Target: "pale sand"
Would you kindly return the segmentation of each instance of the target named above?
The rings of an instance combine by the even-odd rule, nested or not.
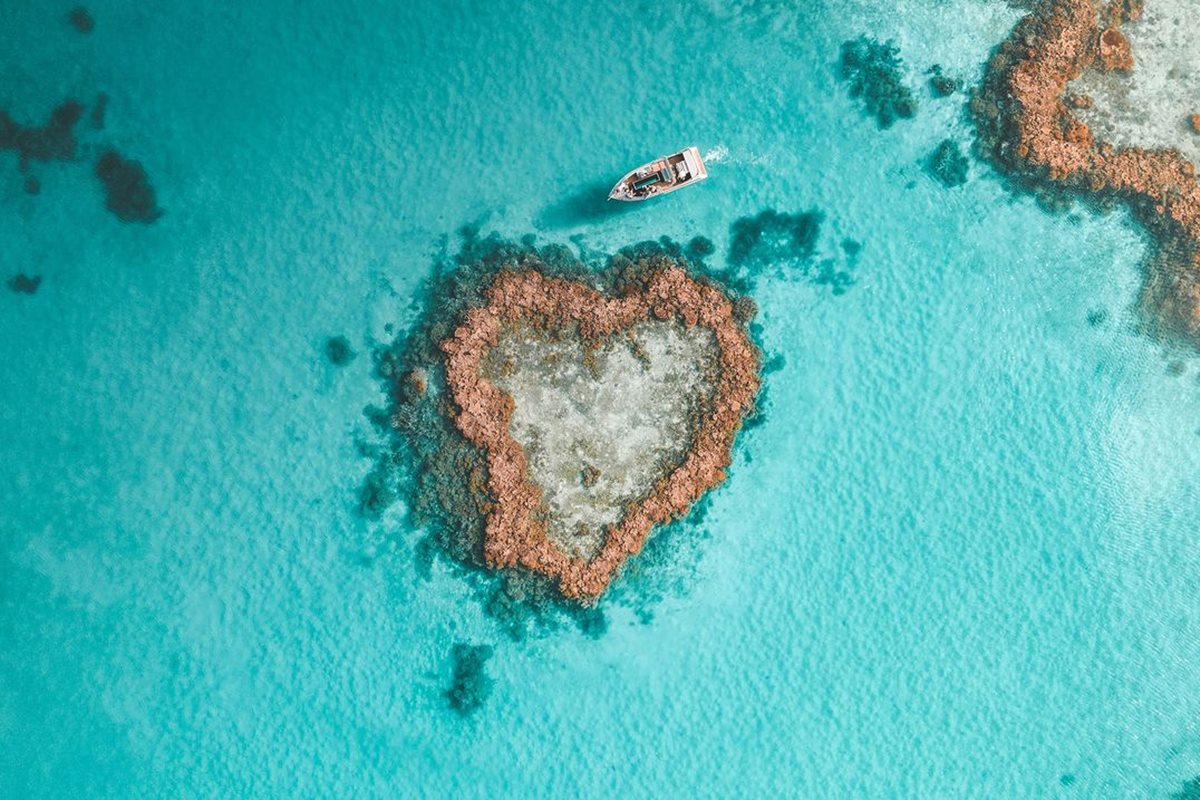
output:
[[[1200,0],[1146,0],[1142,17],[1122,24],[1121,30],[1129,40],[1135,65],[1131,72],[1103,72],[1092,66],[1078,79],[1068,84],[1068,92],[1090,96],[1095,104],[1093,108],[1076,110],[1075,114],[1091,129],[1096,138],[1120,146],[1137,146],[1147,149],[1175,148],[1195,165],[1200,166],[1200,136],[1192,130],[1188,120],[1200,111]]]
[[[702,398],[712,397],[719,350],[712,330],[703,326],[686,327],[677,321],[645,321],[632,326],[632,337],[613,336],[587,360],[582,341],[574,333],[556,338],[525,325],[507,328],[482,365],[482,374],[515,400],[510,432],[528,457],[530,478],[541,490],[547,513],[547,535],[566,555],[591,559],[603,545],[605,529],[620,522],[627,504],[641,499],[660,478],[679,465],[693,442],[693,418]]]

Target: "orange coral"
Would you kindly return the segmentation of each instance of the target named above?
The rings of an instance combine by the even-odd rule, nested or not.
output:
[[[500,272],[487,291],[487,305],[469,310],[462,324],[440,344],[446,358],[447,385],[457,407],[454,423],[471,442],[485,450],[490,494],[495,501],[487,514],[484,543],[485,557],[490,566],[522,566],[556,579],[564,596],[585,601],[602,593],[625,558],[640,551],[654,526],[682,515],[704,493],[724,480],[734,438],[759,389],[759,352],[735,317],[734,305],[719,289],[697,280],[675,265],[650,273],[642,291],[609,297],[580,282],[546,277],[534,270]],[[644,499],[630,506],[621,522],[608,532],[601,550],[589,561],[567,556],[548,539],[545,520],[535,513],[541,503],[540,489],[530,481],[525,453],[510,433],[513,399],[482,376],[480,368],[487,351],[497,344],[503,326],[520,320],[547,329],[576,327],[585,340],[619,335],[652,316],[661,319],[677,318],[688,326],[703,325],[713,330],[719,351],[719,372],[709,415],[703,419],[682,465],[659,480]]]

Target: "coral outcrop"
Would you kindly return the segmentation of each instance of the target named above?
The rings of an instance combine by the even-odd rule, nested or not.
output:
[[[1063,193],[1086,196],[1105,204],[1123,201],[1150,230],[1159,246],[1149,265],[1143,302],[1155,322],[1200,344],[1200,188],[1193,164],[1175,150],[1116,146],[1098,139],[1072,111],[1067,84],[1089,68],[1131,68],[1133,61],[1120,25],[1142,13],[1139,0],[1119,0],[1108,5],[1089,0],[1049,0],[1019,22],[1009,39],[996,51],[988,66],[983,84],[972,99],[971,108],[978,127],[980,149],[1019,183],[1052,203]]]

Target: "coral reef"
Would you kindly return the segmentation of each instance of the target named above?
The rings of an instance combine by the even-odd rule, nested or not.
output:
[[[22,171],[26,170],[29,161],[69,160],[75,157],[77,143],[74,134],[74,129],[82,115],[84,107],[76,100],[67,100],[53,109],[46,124],[41,126],[23,126],[14,121],[6,112],[0,111],[0,150],[9,149],[18,151]]]
[[[374,350],[375,369],[387,392],[387,407],[366,409],[365,414],[384,438],[366,451],[374,463],[363,483],[360,506],[368,518],[380,518],[400,496],[411,526],[424,531],[412,550],[418,575],[431,576],[434,563],[446,565],[467,584],[507,637],[517,640],[574,626],[587,636],[600,636],[607,627],[606,608],[625,605],[644,623],[653,619],[653,607],[666,597],[684,594],[691,588],[707,535],[703,521],[708,495],[693,505],[685,518],[660,526],[593,606],[564,598],[554,580],[523,567],[493,567],[484,556],[484,528],[491,502],[488,490],[487,465],[481,449],[466,439],[453,422],[445,378],[445,358],[440,346],[472,309],[488,305],[487,289],[502,270],[534,269],[545,276],[590,283],[598,292],[614,296],[631,289],[655,266],[683,265],[696,280],[719,284],[743,322],[748,322],[755,304],[740,293],[749,291],[752,284],[725,271],[715,272],[693,252],[711,247],[705,239],[685,246],[666,238],[632,245],[587,266],[569,250],[557,245],[538,246],[530,235],[517,242],[494,235],[483,237],[471,226],[463,228],[461,251],[439,255],[420,302],[422,313],[395,341]],[[761,391],[742,428],[747,429],[765,417],[765,394]],[[571,479],[583,481],[581,469]]]
[[[952,140],[946,139],[941,142],[930,155],[926,162],[926,169],[935,178],[946,187],[951,188],[962,185],[967,181],[969,169],[968,160],[958,144]]]
[[[40,286],[43,280],[41,276],[30,276],[23,273],[17,273],[6,282],[7,287],[11,292],[32,295],[36,293]]]
[[[1092,0],[1050,0],[1022,19],[989,61],[983,83],[970,102],[981,152],[1014,179],[1015,184],[1037,193],[1048,205],[1061,207],[1064,199],[1080,195],[1100,204],[1125,203],[1152,234],[1158,246],[1148,264],[1141,305],[1150,324],[1159,332],[1183,336],[1200,345],[1200,188],[1193,165],[1176,151],[1115,146],[1097,139],[1066,102],[1066,85],[1102,58],[1102,50],[1109,48],[1110,60],[1122,49],[1116,38],[1103,36],[1141,13],[1137,0],[1102,5]]]
[[[486,670],[487,664],[494,654],[493,647],[486,645],[471,645],[457,642],[452,649],[452,675],[451,684],[444,694],[451,708],[461,716],[467,716],[481,708],[490,696],[493,688],[493,682]]]
[[[352,362],[357,355],[346,337],[340,335],[327,338],[324,345],[324,350],[327,360],[335,366],[345,366]]]
[[[654,526],[681,516],[704,493],[724,480],[733,440],[758,390],[758,351],[734,316],[732,302],[715,287],[697,281],[677,265],[657,263],[619,296],[605,296],[583,282],[545,277],[535,269],[501,272],[487,289],[487,303],[468,312],[462,324],[440,345],[446,355],[447,386],[457,408],[453,419],[462,433],[485,452],[490,503],[484,537],[485,559],[493,566],[521,566],[556,579],[562,595],[582,600],[599,596],[627,557],[640,551]],[[522,323],[544,331],[575,329],[583,340],[595,342],[628,332],[636,323],[651,320],[679,320],[688,327],[703,326],[711,330],[719,353],[719,368],[711,398],[707,402],[690,447],[677,468],[657,480],[643,500],[628,504],[620,521],[607,529],[598,551],[590,558],[574,556],[555,544],[547,534],[541,489],[530,481],[527,455],[509,430],[514,411],[512,397],[484,378],[480,370],[486,354],[498,343],[504,326]]]
[[[105,189],[105,206],[122,221],[149,224],[158,219],[162,213],[156,204],[155,194],[142,165],[137,161],[123,158],[116,150],[108,149],[100,157],[95,168],[95,173]]]
[[[86,8],[82,6],[76,6],[68,13],[68,21],[79,33],[88,34],[94,31],[95,25],[94,19]]]
[[[841,47],[839,66],[839,77],[848,84],[850,97],[862,100],[867,113],[875,118],[879,127],[884,130],[900,119],[911,118],[916,114],[918,103],[913,93],[903,82],[903,64],[897,48],[892,41],[883,42],[863,35],[855,39],[844,42]]]

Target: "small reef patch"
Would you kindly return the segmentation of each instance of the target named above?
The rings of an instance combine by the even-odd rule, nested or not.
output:
[[[945,187],[952,188],[960,186],[966,183],[969,173],[969,165],[968,160],[958,143],[950,139],[946,139],[941,142],[928,157],[925,165],[928,172]]]
[[[89,34],[93,32],[95,28],[95,23],[94,19],[88,10],[82,6],[75,6],[68,14],[68,21],[75,30],[82,34]]]
[[[105,206],[123,222],[153,223],[163,213],[157,206],[154,192],[149,182],[147,174],[140,162],[122,157],[116,150],[109,149],[102,154],[96,164],[95,173],[105,191]]]
[[[736,219],[730,228],[730,241],[727,259],[729,269],[740,281],[771,272],[782,279],[801,277],[818,286],[828,286],[834,296],[844,294],[855,282],[853,274],[862,245],[853,239],[843,239],[840,257],[815,259],[825,214],[815,209],[792,213],[767,209],[755,215]]]
[[[9,290],[14,293],[32,295],[37,292],[43,280],[41,276],[30,276],[23,273],[18,273],[7,280],[6,285]]]
[[[0,111],[0,150],[17,150],[21,172],[27,172],[30,161],[72,160],[75,156],[77,144],[74,129],[85,108],[77,101],[69,99],[55,107],[44,125],[25,126],[18,123],[4,111]]]
[[[930,92],[937,98],[947,98],[963,89],[963,80],[946,75],[940,65],[934,64],[928,71]]]
[[[838,75],[847,84],[850,97],[861,100],[867,114],[875,119],[880,129],[890,128],[896,121],[914,117],[918,109],[918,102],[913,92],[904,82],[904,66],[897,47],[892,41],[881,42],[866,35],[844,42],[841,46]]]
[[[491,695],[493,688],[493,679],[487,674],[487,664],[494,655],[494,649],[488,645],[472,645],[458,642],[452,649],[452,673],[451,682],[444,694],[451,709],[461,716],[467,717],[482,707]]]
[[[357,354],[346,337],[338,335],[327,338],[324,344],[324,353],[329,363],[339,367],[346,366],[356,358]]]
[[[74,161],[78,158],[79,142],[76,136],[76,128],[86,108],[76,100],[68,99],[54,108],[44,125],[21,125],[5,112],[0,110],[0,150],[15,150],[18,154],[18,168],[25,177],[24,188],[29,195],[40,195],[41,183],[30,171],[32,162]],[[115,149],[108,148],[100,152],[93,172],[104,188],[106,208],[124,222],[152,223],[163,214],[157,206],[155,194],[145,170],[139,162],[122,157]],[[100,92],[91,113],[91,123],[94,130],[103,128],[108,96]]]

